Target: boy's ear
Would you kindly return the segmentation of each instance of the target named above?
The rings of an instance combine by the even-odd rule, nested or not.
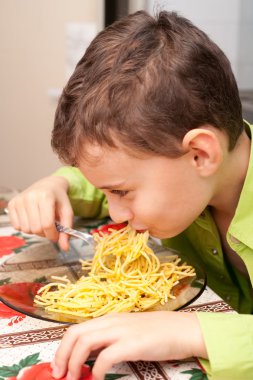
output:
[[[198,170],[199,174],[203,177],[207,177],[213,174],[218,168],[222,160],[223,152],[220,137],[219,139],[218,134],[214,133],[211,129],[200,128],[196,128],[187,132],[183,139],[182,144],[183,149],[189,152],[191,163]]]

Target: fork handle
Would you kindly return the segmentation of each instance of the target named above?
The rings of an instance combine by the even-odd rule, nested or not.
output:
[[[58,232],[63,232],[72,236],[74,236],[81,239],[87,243],[87,244],[92,245],[93,240],[92,236],[89,236],[89,235],[71,228],[67,227],[65,227],[58,222],[56,220],[55,225]]]

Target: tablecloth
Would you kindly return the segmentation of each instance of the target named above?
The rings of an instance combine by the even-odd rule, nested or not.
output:
[[[60,340],[69,325],[41,320],[19,313],[0,302],[0,380],[30,380],[35,379],[34,373],[43,367],[42,363],[47,363],[52,360]],[[53,272],[56,247],[46,239],[30,235],[22,234],[11,227],[8,216],[2,212],[0,216],[0,285],[12,283],[13,272],[20,282],[27,280],[27,273],[33,277],[33,281],[43,282],[45,280],[41,274],[45,273],[45,268]],[[134,379],[147,380],[156,380],[160,379],[169,380],[203,380],[208,378],[197,359],[193,358],[182,361],[146,362],[141,361],[133,362],[125,362],[114,366],[106,376],[106,380],[114,380],[122,377],[126,380]],[[207,286],[201,296],[190,305],[178,312],[200,311],[229,313],[234,312],[231,307],[210,289]],[[10,196],[9,192],[0,190],[0,209],[6,207],[6,203]],[[96,222],[92,221],[89,228],[96,228]],[[90,360],[87,364],[92,367],[94,361]]]

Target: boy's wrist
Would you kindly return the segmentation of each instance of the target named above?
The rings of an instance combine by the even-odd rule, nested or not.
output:
[[[197,317],[197,313],[193,312],[195,313],[189,313],[189,315],[192,320],[192,328],[191,335],[193,338],[191,342],[191,346],[192,354],[193,357],[200,357],[206,359],[208,359],[208,355],[205,343],[203,334],[202,333],[200,323]]]

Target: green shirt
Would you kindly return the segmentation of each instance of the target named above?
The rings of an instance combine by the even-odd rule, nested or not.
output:
[[[214,380],[242,380],[253,379],[253,315],[253,298],[252,294],[253,274],[253,207],[250,206],[253,202],[253,145],[247,174],[235,215],[229,227],[227,234],[227,240],[232,249],[241,257],[245,264],[249,274],[249,280],[227,262],[223,255],[221,243],[217,229],[208,208],[181,234],[173,238],[164,240],[164,245],[181,251],[190,263],[198,262],[206,270],[209,286],[236,310],[240,313],[207,313],[201,312],[197,313],[207,348],[209,360],[201,360],[207,371],[208,378]],[[82,175],[78,169],[69,167],[63,167],[54,174],[65,177],[70,182],[69,195],[75,215],[84,217],[101,218],[108,215],[108,207],[106,199],[102,192],[94,188]],[[249,126],[249,134],[253,134],[253,126]]]

